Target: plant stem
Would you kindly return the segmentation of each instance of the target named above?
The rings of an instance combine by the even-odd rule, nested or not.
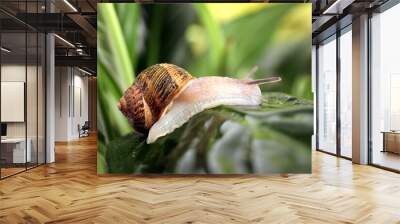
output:
[[[117,75],[123,78],[116,77],[119,81],[119,85],[122,91],[130,85],[134,80],[133,67],[129,55],[128,51],[120,24],[113,4],[100,4],[99,12],[103,18],[106,25],[109,29],[107,32],[108,37],[109,46],[113,54],[113,58],[109,60],[114,60],[115,69],[117,70]]]

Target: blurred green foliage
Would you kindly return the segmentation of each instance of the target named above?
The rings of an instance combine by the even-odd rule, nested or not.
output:
[[[164,4],[154,5],[101,3],[98,7],[98,173],[239,173],[310,172],[312,122],[311,61],[311,4],[246,4],[244,8],[255,8],[248,12],[243,12],[238,16],[228,15],[223,21],[219,19],[220,13],[226,15],[232,5],[224,4],[221,11],[216,10],[209,4]],[[150,145],[144,143],[145,136],[135,133],[116,106],[124,91],[133,83],[136,74],[148,66],[163,62],[172,63],[184,68],[196,76],[215,75],[241,78],[254,66],[260,67],[255,78],[280,75],[284,80],[279,84],[262,87],[263,92],[284,92],[285,94],[271,93],[265,94],[263,106],[255,110],[222,107],[203,112],[191,119],[188,123],[171,134]]]

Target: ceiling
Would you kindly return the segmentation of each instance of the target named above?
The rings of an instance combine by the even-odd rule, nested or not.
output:
[[[0,18],[2,34],[2,46],[7,46],[7,49],[13,49],[7,55],[7,59],[15,61],[23,59],[26,55],[31,59],[37,50],[36,46],[30,43],[33,35],[27,34],[28,46],[25,42],[25,31],[32,32],[53,32],[57,35],[55,39],[55,43],[56,65],[61,65],[78,66],[89,71],[94,75],[96,72],[96,33],[97,17],[96,19],[97,0],[47,0],[47,6],[45,0],[0,0]]]
[[[359,15],[363,13],[373,12],[377,8],[389,1],[390,0],[313,0],[313,23],[312,30],[313,44],[316,44],[325,39],[333,34],[337,31],[352,23],[352,18]]]
[[[96,74],[96,50],[97,8],[97,2],[135,2],[127,0],[112,1],[90,0],[47,0],[47,5],[45,0],[0,0],[0,19],[2,32],[10,34],[3,35],[4,40],[3,43],[8,43],[9,48],[15,48],[15,53],[16,57],[26,54],[24,50],[25,39],[18,37],[17,33],[23,31],[27,28],[32,31],[47,32],[55,32],[58,36],[55,40],[56,65],[70,65],[79,66],[87,69]],[[266,2],[281,2],[312,3],[313,43],[318,42],[319,39],[336,30],[332,28],[339,20],[341,20],[347,16],[352,16],[383,4],[386,0],[270,0]],[[28,44],[27,54],[33,51],[34,44]]]

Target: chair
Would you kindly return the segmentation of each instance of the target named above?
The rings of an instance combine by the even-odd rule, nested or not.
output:
[[[79,138],[83,137],[87,137],[89,134],[90,125],[89,121],[85,121],[85,123],[80,127],[79,123],[78,126]]]

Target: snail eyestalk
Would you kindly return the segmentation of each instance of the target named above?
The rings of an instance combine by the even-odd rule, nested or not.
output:
[[[246,74],[245,79],[251,79],[253,76],[254,78],[254,76],[258,69],[258,66],[255,66]]]
[[[247,83],[247,84],[252,85],[259,85],[272,83],[279,82],[282,80],[281,77],[269,77],[267,78],[255,80],[252,80],[248,82]]]

